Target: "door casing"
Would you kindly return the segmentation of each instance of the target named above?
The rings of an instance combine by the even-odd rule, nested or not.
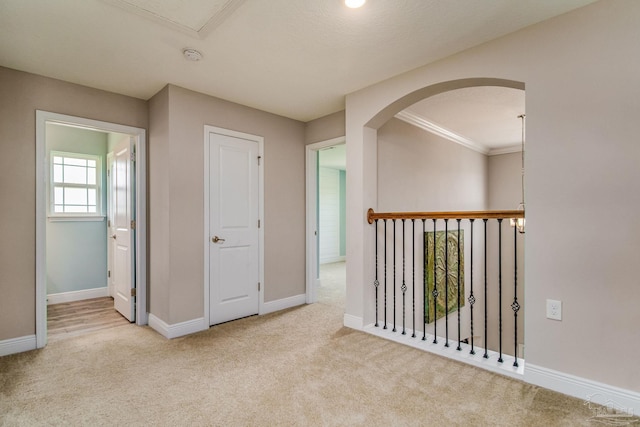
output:
[[[315,143],[306,146],[306,303],[311,304],[317,302],[316,290],[319,284],[318,274],[319,270],[318,255],[318,232],[319,228],[317,211],[318,209],[318,153],[321,149],[345,143],[345,136],[335,138]]]
[[[258,193],[259,217],[261,224],[259,230],[259,280],[261,284],[259,292],[259,314],[264,314],[264,296],[265,292],[264,271],[264,232],[266,225],[264,219],[264,139],[263,137],[212,126],[206,124],[204,127],[204,201],[204,231],[203,235],[204,251],[204,304],[203,317],[207,326],[210,325],[210,260],[210,226],[209,222],[210,214],[210,175],[211,171],[209,162],[210,154],[209,134],[212,132],[228,136],[250,140],[258,143],[258,153],[260,164],[258,171],[259,182],[258,187]]]
[[[135,264],[136,296],[136,325],[146,325],[148,321],[146,285],[146,135],[145,129],[39,110],[36,110],[36,293],[35,297],[36,317],[36,348],[42,348],[47,344],[46,263],[47,180],[46,175],[47,166],[46,161],[46,123],[54,123],[85,128],[90,128],[102,131],[129,134],[135,138],[136,153],[135,158],[136,163],[135,174],[136,189],[135,198],[136,225]]]

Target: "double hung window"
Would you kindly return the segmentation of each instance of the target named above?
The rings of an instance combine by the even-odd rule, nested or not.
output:
[[[51,161],[50,210],[50,216],[101,216],[101,180],[100,170],[101,160],[100,156],[82,154],[51,151],[50,156]]]

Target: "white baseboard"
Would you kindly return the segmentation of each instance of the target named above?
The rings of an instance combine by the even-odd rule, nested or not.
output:
[[[260,315],[262,315],[298,306],[302,305],[306,303],[306,293],[298,295],[273,301],[263,303],[260,311]]]
[[[170,325],[149,312],[148,319],[148,325],[153,329],[168,339],[171,339],[198,332],[205,330],[209,328],[204,318],[199,318],[175,324]]]
[[[348,314],[345,313],[343,319],[343,326],[358,330],[362,330],[364,325],[363,324],[363,319],[360,317],[355,316]]]
[[[109,292],[108,287],[102,287],[98,288],[95,288],[83,290],[59,293],[51,294],[47,294],[47,305],[78,301],[82,300],[109,296]]]
[[[518,366],[513,366],[515,360],[513,356],[502,354],[502,362],[499,362],[500,354],[494,351],[487,350],[488,358],[484,358],[484,349],[474,345],[474,354],[469,353],[472,347],[468,344],[460,343],[461,351],[457,350],[458,340],[449,339],[449,347],[445,347],[446,338],[438,336],[435,344],[433,334],[426,334],[426,340],[422,339],[424,335],[420,330],[415,332],[416,337],[412,337],[413,329],[406,328],[404,336],[401,332],[403,327],[395,327],[395,333],[393,324],[387,322],[386,330],[379,321],[379,326],[375,327],[372,323],[361,329],[367,333],[421,350],[445,357],[503,375],[522,380],[525,371],[528,367],[523,359],[518,358]]]
[[[550,369],[530,364],[528,363],[525,371],[524,380],[529,383],[552,390],[584,400],[586,405],[590,402],[606,406],[617,411],[619,413],[625,413],[631,415],[636,415],[640,414],[640,393],[624,389]],[[594,407],[596,413],[599,410]]]
[[[34,335],[24,336],[0,341],[0,357],[8,355],[32,350],[36,349],[36,336]]]

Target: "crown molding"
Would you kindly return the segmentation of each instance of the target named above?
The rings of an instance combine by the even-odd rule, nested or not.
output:
[[[522,151],[522,149],[521,144],[514,144],[508,146],[490,149],[488,155],[489,156],[501,155],[503,154],[518,153]]]
[[[472,150],[488,156],[491,156],[521,152],[521,144],[515,144],[497,148],[491,148],[456,133],[405,109],[394,116],[405,122],[431,133],[461,145]]]
[[[474,151],[478,152],[485,155],[489,155],[490,151],[489,148],[484,145],[456,133],[406,110],[404,110],[395,115],[395,117],[405,122],[413,125],[426,131],[454,142]]]

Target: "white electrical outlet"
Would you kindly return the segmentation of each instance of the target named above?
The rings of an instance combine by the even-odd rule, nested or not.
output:
[[[558,320],[562,320],[562,302],[557,300],[553,300],[547,299],[546,306],[546,317],[549,319]]]

